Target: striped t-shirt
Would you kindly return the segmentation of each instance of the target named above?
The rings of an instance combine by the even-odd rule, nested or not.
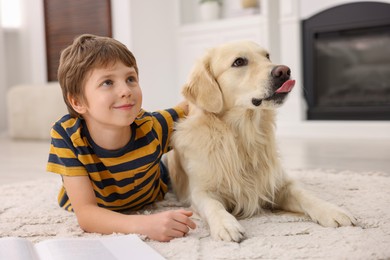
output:
[[[135,210],[162,198],[167,191],[167,185],[161,180],[161,174],[164,169],[160,162],[162,154],[167,153],[174,122],[180,117],[184,117],[184,112],[179,108],[175,108],[157,112],[149,113],[142,110],[135,120],[130,126],[132,135],[128,144],[121,149],[113,151],[104,149],[95,144],[89,134],[85,121],[80,118],[72,118],[69,114],[63,117],[53,125],[51,132],[51,143],[47,171],[67,176],[89,176],[93,187],[98,206],[117,211],[128,209]],[[69,211],[73,210],[64,187],[62,187],[58,197],[59,205]]]

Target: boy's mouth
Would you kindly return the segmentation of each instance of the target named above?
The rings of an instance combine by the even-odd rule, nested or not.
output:
[[[124,105],[114,106],[115,109],[129,109],[133,107],[135,105],[131,104],[122,104]]]

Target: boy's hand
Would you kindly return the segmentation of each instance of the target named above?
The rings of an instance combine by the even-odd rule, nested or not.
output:
[[[163,242],[168,242],[174,238],[183,237],[189,232],[190,228],[195,230],[196,224],[189,218],[193,213],[190,211],[181,209],[177,210],[167,211],[147,216],[147,223],[144,223],[145,232],[142,232],[145,234],[151,239]]]
[[[189,111],[189,105],[188,101],[185,100],[181,102],[176,106],[178,106],[184,110],[185,115],[188,115]]]

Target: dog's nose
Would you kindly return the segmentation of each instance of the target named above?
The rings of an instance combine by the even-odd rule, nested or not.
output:
[[[283,79],[285,80],[289,78],[291,74],[291,71],[289,67],[283,65],[279,65],[277,66],[276,66],[272,69],[271,74],[273,78],[278,78]]]

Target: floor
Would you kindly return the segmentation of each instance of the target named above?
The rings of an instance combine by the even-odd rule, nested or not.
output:
[[[342,170],[351,170],[360,172],[367,171],[378,171],[390,174],[390,140],[337,140],[331,139],[327,140],[307,139],[279,139],[279,147],[283,163],[286,169],[294,169],[298,168],[309,169],[318,168]],[[0,184],[14,183],[29,180],[33,180],[41,178],[54,178],[55,174],[49,173],[45,171],[49,148],[49,141],[29,141],[11,140],[3,134],[0,137]]]

